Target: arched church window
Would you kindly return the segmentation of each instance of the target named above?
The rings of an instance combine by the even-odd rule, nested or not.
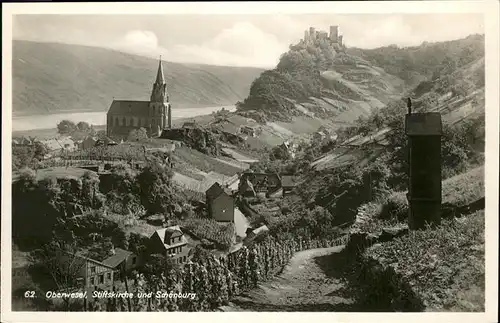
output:
[[[134,127],[137,127],[137,118],[136,120],[134,117],[133,122]]]
[[[121,121],[122,121],[120,125],[125,126],[126,122],[126,118],[124,116]]]

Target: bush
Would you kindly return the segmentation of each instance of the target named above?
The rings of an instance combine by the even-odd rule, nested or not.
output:
[[[391,220],[404,221],[408,216],[408,212],[409,208],[408,201],[405,194],[399,193],[393,193],[387,198],[386,202],[381,205],[383,205],[378,216],[381,220]]]

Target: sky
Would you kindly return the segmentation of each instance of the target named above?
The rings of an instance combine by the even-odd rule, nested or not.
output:
[[[329,25],[337,25],[347,47],[373,48],[394,44],[401,46],[409,46],[418,45],[425,41],[430,42],[443,41],[463,38],[475,33],[484,34],[484,20],[482,14],[450,13],[428,14],[296,14],[278,15],[274,14],[244,15],[229,14],[225,15],[177,15],[53,15],[47,14],[13,15],[13,39],[86,45],[107,48],[140,55],[157,58],[161,55],[163,60],[184,63],[194,63],[235,66],[249,66],[265,68],[271,68],[276,65],[281,54],[287,51],[290,44],[298,42],[304,35],[304,30],[311,26],[319,30],[329,31]]]

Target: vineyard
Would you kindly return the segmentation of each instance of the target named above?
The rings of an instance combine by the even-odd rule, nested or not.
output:
[[[207,261],[187,264],[179,271],[173,271],[166,275],[145,278],[143,275],[138,275],[130,285],[129,292],[136,293],[151,292],[155,295],[158,291],[180,295],[196,295],[195,299],[181,297],[173,298],[134,298],[130,300],[130,304],[124,299],[119,298],[107,299],[93,299],[88,305],[88,311],[212,311],[229,302],[231,298],[257,286],[259,282],[265,281],[273,277],[281,271],[291,258],[295,252],[316,248],[323,248],[347,244],[348,236],[343,236],[333,240],[298,240],[292,239],[279,242],[271,238],[249,248],[243,248],[234,253],[218,258],[212,255]],[[116,290],[125,291],[124,286],[115,286]]]
[[[214,242],[222,249],[227,250],[234,243],[233,238],[235,234],[234,223],[222,224],[212,219],[193,218],[189,219],[182,224],[182,227],[188,230],[201,239],[205,239]]]

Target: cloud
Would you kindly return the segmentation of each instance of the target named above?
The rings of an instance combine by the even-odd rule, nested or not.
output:
[[[223,30],[213,38],[206,41],[199,45],[176,45],[168,49],[168,53],[167,60],[182,62],[193,62],[218,65],[252,66],[268,68],[276,65],[280,55],[286,51],[289,43],[281,41],[273,34],[265,32],[248,22],[238,22],[231,27]]]
[[[133,30],[126,33],[123,37],[109,45],[111,48],[132,53],[150,56],[156,56],[162,53],[163,51],[158,44],[158,39],[155,33],[151,31],[145,30]]]

